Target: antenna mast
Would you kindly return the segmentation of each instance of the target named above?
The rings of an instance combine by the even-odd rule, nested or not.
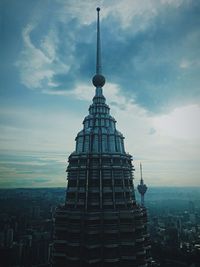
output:
[[[97,40],[96,61],[96,75],[94,76],[92,81],[94,86],[97,88],[100,88],[104,86],[105,82],[105,78],[102,74],[101,57],[101,48],[100,31],[100,9],[101,8],[97,7]]]

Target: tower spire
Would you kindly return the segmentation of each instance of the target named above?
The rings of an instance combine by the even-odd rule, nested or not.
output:
[[[143,184],[142,170],[142,165],[140,161],[140,172],[141,178],[140,183]]]
[[[96,54],[97,52],[96,59],[96,74],[101,74],[101,48],[100,33],[100,24],[99,15],[100,9],[101,8],[97,7],[97,49]]]
[[[100,17],[99,12],[100,14],[100,9],[101,8],[97,7],[97,40],[96,57],[96,75],[94,76],[92,81],[94,86],[98,88],[100,88],[104,86],[105,82],[105,78],[102,74],[101,57],[101,48],[100,31]]]

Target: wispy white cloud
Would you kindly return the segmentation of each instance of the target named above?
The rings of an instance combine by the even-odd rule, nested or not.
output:
[[[60,0],[56,1],[60,4],[60,8],[58,12],[58,16],[63,22],[67,22],[69,20],[69,16],[79,20],[81,24],[85,24],[88,25],[95,21],[94,11],[97,6],[101,7],[103,12],[101,14],[102,20],[110,16],[116,17],[120,22],[119,26],[125,29],[125,28],[134,26],[135,31],[136,27],[132,23],[134,18],[140,18],[137,24],[137,31],[141,30],[149,26],[148,24],[152,17],[157,16],[159,12],[167,7],[167,6],[178,7],[183,3],[190,2],[190,0],[164,0],[160,1],[152,0],[147,1],[143,0],[134,0],[136,1],[128,0],[119,1],[113,0],[99,0],[95,1],[91,0],[86,1],[78,0],[74,3],[75,2],[71,0],[67,1]]]
[[[50,65],[52,63],[52,59],[46,55],[39,49],[35,47],[31,41],[30,37],[30,33],[31,33],[35,26],[33,25],[28,25],[23,31],[24,49],[21,54],[21,58],[17,63],[17,67],[18,67],[22,70],[20,71],[22,82],[29,88],[39,88],[42,86],[42,82],[44,79],[49,80],[50,80],[53,75],[53,71],[51,70]]]
[[[29,88],[34,88],[39,89],[48,86],[49,88],[58,86],[52,80],[53,76],[57,73],[65,73],[66,75],[69,70],[69,66],[60,61],[57,57],[56,49],[57,49],[58,40],[56,32],[51,29],[47,35],[43,37],[40,43],[36,46],[31,39],[31,35],[34,30],[39,26],[36,24],[28,24],[23,30],[22,34],[24,43],[24,48],[21,53],[20,59],[16,62],[16,66],[19,68],[21,77],[22,83]]]
[[[78,131],[81,124],[83,115],[81,117],[76,114],[71,113],[70,111],[65,113],[57,111],[49,110],[42,113],[39,111],[26,108],[27,109],[21,108],[17,109],[13,108],[13,109],[4,110],[4,115],[5,121],[7,120],[6,125],[4,122],[0,123],[0,147],[5,150],[7,149],[11,150],[30,151],[74,151],[74,144],[72,141]],[[13,121],[21,122],[13,126]],[[68,127],[68,123],[74,126],[70,128]]]
[[[179,65],[181,69],[188,69],[192,67],[199,67],[200,65],[200,60],[198,59],[188,60],[184,58],[183,58],[180,63]]]
[[[177,108],[169,114],[167,115],[162,115],[158,117],[154,118],[155,127],[159,133],[163,135],[170,136],[177,138],[193,140],[196,139],[200,139],[200,126],[199,122],[200,116],[200,107],[196,105],[188,105],[190,106],[186,106]]]
[[[40,152],[41,153],[25,152],[20,152],[16,153],[7,151],[0,154],[0,187],[35,187],[64,186],[66,185],[65,176],[66,162],[61,161],[65,158],[65,154],[56,154],[55,152],[51,155],[47,156],[49,154]]]

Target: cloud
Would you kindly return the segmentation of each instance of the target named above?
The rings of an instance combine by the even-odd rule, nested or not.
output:
[[[48,154],[41,152],[35,153],[31,151],[27,152],[19,152],[16,154],[13,152],[9,151],[0,153],[0,187],[38,187],[55,186],[59,184],[61,186],[65,186],[65,175],[66,161],[64,164],[63,160],[66,156],[63,154],[54,153],[48,157]]]
[[[200,53],[198,45],[200,38],[198,10],[200,6],[196,1],[173,1],[165,0],[159,2],[155,1],[132,1],[100,1],[102,8],[102,29],[103,65],[104,73],[108,81],[118,85],[121,89],[122,94],[136,102],[150,112],[167,112],[171,109],[189,103],[197,103],[200,97],[199,80],[200,65],[197,59]],[[55,16],[49,18],[49,25],[45,31],[41,31],[41,25],[48,16],[41,17],[24,28],[23,33],[24,48],[17,63],[22,83],[28,87],[38,89],[45,93],[66,95],[67,91],[76,90],[79,85],[89,83],[94,72],[95,58],[95,43],[96,19],[95,8],[97,3],[93,1],[82,2],[66,1],[55,1]]]
[[[116,42],[115,36],[110,35],[110,39],[115,40],[115,43],[111,44],[110,50],[112,51],[112,57],[106,49],[106,59],[114,64],[106,64],[107,71],[111,74],[111,79],[115,82],[117,81],[123,89],[124,94],[128,97],[134,98],[136,102],[151,112],[167,112],[174,107],[189,103],[199,102],[200,91],[198,86],[199,80],[196,74],[200,72],[199,64],[191,65],[187,72],[180,69],[180,61],[183,56],[187,57],[189,62],[193,62],[195,58],[199,58],[200,51],[197,44],[200,37],[199,27],[198,29],[199,21],[194,5],[189,6],[181,6],[177,9],[173,9],[168,7],[150,21],[148,28],[135,34],[130,30],[126,35],[126,42],[119,40]],[[192,17],[192,19],[188,25],[188,17]],[[187,25],[185,28],[183,25]]]
[[[26,87],[40,89],[45,87],[52,88],[58,85],[52,80],[55,74],[55,68],[59,72],[67,74],[69,70],[69,66],[59,61],[56,54],[56,48],[58,42],[56,32],[50,29],[48,33],[40,42],[39,47],[36,46],[31,39],[31,33],[39,26],[32,24],[28,24],[24,29],[22,33],[24,44],[24,49],[22,50],[20,59],[17,61],[16,65],[20,70],[21,78],[22,82]]]
[[[180,107],[175,109],[174,110],[174,111],[167,115],[163,115],[156,118],[154,118],[154,123],[156,128],[162,135],[166,135],[178,138],[185,139],[193,140],[196,139],[200,139],[200,127],[199,123],[200,115],[200,107],[196,105],[191,105],[189,106]]]
[[[75,139],[74,138],[81,124],[82,117],[76,115],[65,109],[65,113],[55,109],[54,111],[51,107],[49,110],[45,110],[45,112],[41,112],[41,110],[33,110],[30,108],[18,108],[11,108],[1,109],[0,113],[3,114],[4,119],[1,121],[0,119],[0,145],[1,149],[7,150],[36,151],[69,151],[74,150],[74,144],[70,141]],[[71,128],[68,127],[67,121],[69,121],[69,125],[71,125]]]

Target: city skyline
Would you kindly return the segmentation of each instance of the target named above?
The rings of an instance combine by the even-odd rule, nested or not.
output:
[[[34,187],[65,186],[65,161],[75,145],[74,137],[80,126],[95,92],[91,79],[95,71],[95,18],[94,9],[99,5],[102,9],[102,27],[103,67],[107,82],[104,89],[104,93],[111,108],[111,113],[117,120],[119,130],[125,134],[125,146],[133,156],[136,168],[135,185],[139,182],[139,161],[143,162],[145,183],[149,186],[199,186],[200,158],[199,95],[199,48],[198,41],[200,36],[198,12],[200,5],[194,1],[149,1],[148,4],[144,1],[87,1],[83,3],[79,1],[54,1],[55,3],[23,1],[12,3],[8,1],[3,5],[3,27],[2,36],[4,41],[2,49],[3,59],[1,97],[0,146],[2,150],[0,161],[1,172],[0,187]]]

